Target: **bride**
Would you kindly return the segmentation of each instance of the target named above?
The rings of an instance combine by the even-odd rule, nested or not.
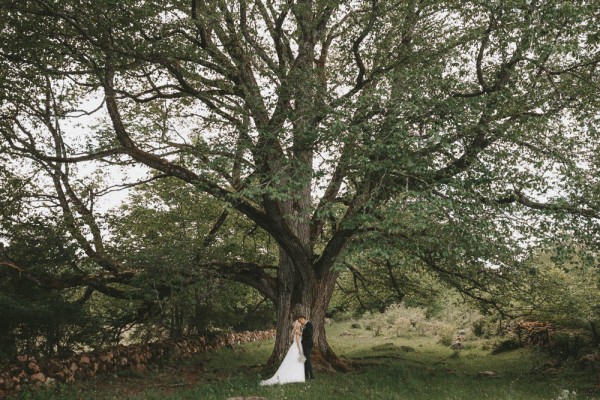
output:
[[[303,355],[301,343],[302,326],[298,320],[295,320],[292,325],[291,339],[292,343],[279,368],[271,378],[260,382],[260,386],[300,382],[305,382],[304,362],[305,358]]]

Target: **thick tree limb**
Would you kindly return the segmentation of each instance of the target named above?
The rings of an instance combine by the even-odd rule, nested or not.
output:
[[[106,104],[117,138],[122,144],[124,149],[133,159],[162,172],[168,175],[176,177],[184,181],[201,187],[208,193],[219,199],[232,203],[234,207],[254,220],[268,231],[268,225],[264,213],[247,202],[240,198],[236,198],[235,194],[220,187],[216,184],[196,174],[190,170],[177,164],[147,152],[139,148],[129,135],[121,117],[115,95],[115,91],[113,87],[114,70],[110,62],[106,66],[104,87],[105,91]]]
[[[229,209],[224,209],[226,210],[223,210],[219,217],[215,222],[206,236],[203,242],[203,245],[205,248],[209,246],[214,240],[218,231],[220,228],[224,223],[229,213]]]
[[[278,266],[265,266],[250,262],[226,262],[212,261],[214,262],[201,263],[196,266],[217,272],[219,276],[248,285],[256,289],[263,295],[276,304],[277,299],[277,279],[266,272],[269,270],[276,271]]]
[[[395,276],[394,276],[391,262],[388,260],[385,261],[386,266],[392,286],[396,293],[396,297],[395,302],[396,300],[399,305],[401,303],[404,298],[405,294],[400,288],[399,284]]]
[[[77,287],[90,287],[113,298],[124,299],[136,298],[135,294],[109,286],[110,283],[121,283],[128,284],[134,275],[133,271],[125,271],[115,274],[79,275],[62,276],[58,277],[45,274],[33,273],[11,261],[0,261],[0,266],[4,266],[9,268],[21,278],[25,279],[43,288],[54,290],[59,290]],[[145,297],[140,295],[140,300]]]

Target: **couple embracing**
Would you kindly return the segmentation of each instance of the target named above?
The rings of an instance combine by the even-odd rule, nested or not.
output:
[[[314,379],[314,375],[310,359],[313,343],[313,325],[304,316],[300,316],[292,323],[291,341],[291,345],[280,366],[272,378],[260,382],[260,386],[298,382],[303,382]]]

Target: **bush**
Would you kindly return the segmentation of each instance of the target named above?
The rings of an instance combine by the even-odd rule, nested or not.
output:
[[[575,333],[567,333],[559,332],[561,333],[556,333],[551,336],[550,343],[547,348],[550,355],[563,359],[573,358],[576,359],[580,357],[588,346],[588,343],[585,337]]]
[[[384,314],[371,314],[365,325],[366,329],[374,332],[374,336],[380,336],[382,332],[386,326],[385,318]]]
[[[407,338],[424,335],[440,337],[441,342],[451,344],[457,329],[455,325],[446,322],[428,318],[426,315],[425,309],[416,307],[406,307],[403,305],[393,305],[387,309],[384,313],[372,314],[366,314],[364,324],[366,329],[374,332],[374,336],[379,336],[385,333]]]
[[[493,345],[493,347],[492,354],[497,355],[495,354],[500,354],[506,352],[518,349],[522,347],[519,343],[519,342],[514,339],[509,339],[502,341]]]
[[[439,343],[445,346],[451,346],[454,341],[456,330],[454,326],[446,324],[439,323],[438,331],[437,335],[438,339],[438,343]]]
[[[94,346],[98,339],[96,332],[101,331],[101,326],[90,318],[81,304],[70,303],[58,294],[27,287],[22,293],[8,293],[9,295],[0,292],[0,310],[2,310],[2,319],[0,325],[0,360],[8,360],[19,354],[27,354],[36,357],[60,357],[67,356],[83,347]]]
[[[473,322],[472,327],[472,332],[474,336],[480,338],[485,337],[489,337],[490,335],[489,325],[486,320],[482,318],[477,320]]]

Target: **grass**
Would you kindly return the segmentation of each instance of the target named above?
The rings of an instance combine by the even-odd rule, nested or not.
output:
[[[222,400],[236,396],[261,396],[270,400],[321,399],[425,399],[429,400],[476,399],[558,399],[563,400],[600,399],[600,393],[594,388],[598,371],[580,370],[572,363],[566,363],[560,370],[546,371],[542,365],[549,359],[545,354],[529,349],[522,349],[493,356],[481,347],[487,343],[470,342],[468,348],[457,353],[436,343],[436,339],[429,337],[400,338],[391,336],[375,336],[370,331],[350,328],[350,323],[336,323],[328,327],[328,339],[340,356],[351,359],[356,365],[353,371],[348,373],[318,373],[316,380],[309,383],[266,387],[257,386],[259,381],[270,375],[261,368],[272,350],[272,341],[252,343],[199,356],[176,365],[166,365],[142,374],[132,373],[101,377],[74,385],[62,385],[53,389],[29,392],[19,395],[17,399],[55,400],[70,399],[165,399],[169,400],[190,399]],[[498,374],[493,378],[478,376],[478,371],[493,370]],[[342,332],[351,332],[350,336],[341,336]]]

